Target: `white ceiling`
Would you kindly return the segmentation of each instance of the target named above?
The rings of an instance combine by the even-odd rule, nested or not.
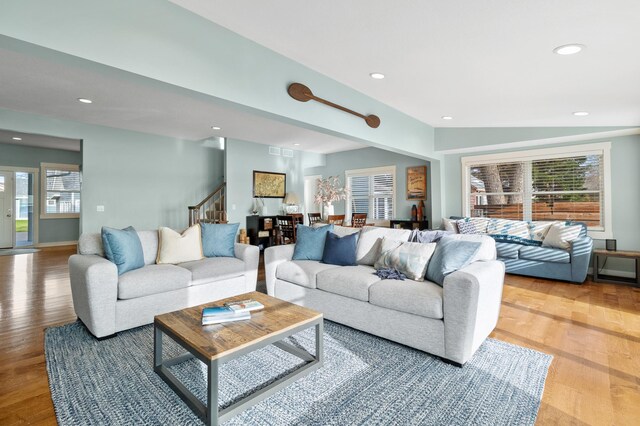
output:
[[[214,136],[218,136],[319,153],[327,153],[363,148],[363,144],[347,140],[218,105],[213,100],[201,95],[112,69],[103,73],[94,70],[89,67],[80,68],[0,48],[0,108],[33,113],[58,118],[125,129],[189,140],[200,140]],[[81,97],[92,99],[92,104],[82,104],[76,100]],[[14,142],[10,131],[3,140],[0,132],[0,141]],[[46,142],[44,138],[32,135],[41,144]],[[222,127],[220,131],[211,130],[212,125]],[[51,144],[59,143],[59,139],[50,138]]]
[[[21,133],[8,130],[0,129],[0,143],[11,144],[26,146],[73,151],[80,151],[80,140],[55,137],[44,135]],[[22,139],[18,142],[12,138],[18,137]],[[0,152],[0,158],[2,157]]]
[[[640,0],[485,0],[481,1],[405,0],[326,0],[314,2],[294,0],[264,1],[245,0],[225,1],[171,0],[177,4],[435,127],[480,126],[634,126],[640,124],[640,57],[638,53],[640,38]],[[570,43],[583,43],[588,47],[576,56],[562,56],[551,53],[553,48]],[[370,72],[383,72],[387,77],[383,80],[371,80]],[[574,117],[573,111],[589,111],[588,117]],[[444,115],[454,116],[450,122],[440,119]]]

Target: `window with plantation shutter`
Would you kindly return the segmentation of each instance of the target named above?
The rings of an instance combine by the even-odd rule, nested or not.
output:
[[[463,211],[466,216],[541,221],[559,221],[572,220],[586,223],[594,237],[606,238],[611,232],[609,177],[608,171],[610,143],[576,146],[462,158],[464,185]]]
[[[79,217],[81,196],[81,182],[79,166],[75,165],[41,163],[42,179],[41,187],[42,191],[41,218],[72,218]]]
[[[384,167],[346,171],[346,182],[350,189],[350,194],[347,200],[346,216],[350,217],[352,213],[366,213],[368,219],[376,223],[392,219],[394,215],[395,199],[395,166]]]

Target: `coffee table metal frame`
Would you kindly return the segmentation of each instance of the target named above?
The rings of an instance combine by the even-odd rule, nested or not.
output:
[[[238,414],[242,411],[258,403],[303,376],[323,366],[323,316],[319,318],[260,340],[243,348],[213,359],[202,356],[193,349],[179,336],[158,323],[154,323],[154,370],[193,411],[207,425],[217,425]],[[219,370],[220,365],[271,344],[303,360],[305,364],[270,384],[245,397],[222,410],[218,410]],[[207,366],[208,374],[207,405],[202,402],[178,380],[168,368],[193,358],[197,358]],[[304,350],[283,341],[286,337],[315,326],[315,356]],[[187,353],[174,358],[163,360],[162,351],[163,334],[165,334],[185,349]]]

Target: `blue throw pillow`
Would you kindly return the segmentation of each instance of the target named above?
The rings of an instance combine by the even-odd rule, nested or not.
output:
[[[461,240],[449,237],[444,237],[437,243],[435,251],[429,262],[426,275],[426,279],[442,286],[446,276],[466,266],[470,263],[481,247],[481,243]]]
[[[118,276],[126,272],[140,268],[144,266],[144,256],[141,242],[137,233],[133,227],[130,226],[122,230],[106,227],[102,227],[101,233],[104,250],[106,258],[117,266]]]
[[[332,224],[315,228],[298,224],[296,230],[296,243],[292,259],[295,260],[322,260],[323,256],[326,237],[328,233],[333,231],[334,225]]]
[[[205,257],[235,257],[235,238],[239,227],[239,223],[229,224],[200,223],[201,229],[203,253]]]
[[[358,232],[353,234],[340,237],[332,232],[327,234],[322,258],[322,263],[344,266],[352,266],[356,265],[356,249]]]

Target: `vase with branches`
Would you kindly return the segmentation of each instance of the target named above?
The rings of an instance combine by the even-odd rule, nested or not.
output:
[[[326,221],[329,215],[333,214],[333,202],[347,199],[349,192],[349,188],[345,186],[341,186],[339,176],[330,176],[324,179],[317,179],[315,199],[315,204],[322,205],[323,207],[323,217]]]

